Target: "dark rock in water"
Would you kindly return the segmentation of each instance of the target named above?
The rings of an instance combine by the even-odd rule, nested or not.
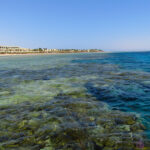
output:
[[[50,77],[46,76],[41,79],[45,80],[50,80]]]
[[[124,124],[124,120],[123,120],[120,118],[115,118],[115,123],[118,124]]]

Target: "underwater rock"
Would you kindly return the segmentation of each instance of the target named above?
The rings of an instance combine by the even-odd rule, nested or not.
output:
[[[17,106],[21,111],[23,113],[18,113],[16,110],[16,105],[12,106],[8,110],[6,114],[9,113],[9,117],[3,119],[0,125],[0,129],[4,134],[0,135],[0,139],[2,142],[9,141],[9,138],[15,140],[15,142],[10,144],[2,145],[6,150],[8,145],[22,148],[27,145],[33,149],[48,149],[55,150],[59,149],[64,150],[74,149],[83,150],[107,149],[105,148],[117,150],[119,149],[125,149],[125,147],[130,147],[135,148],[135,142],[139,141],[139,139],[144,139],[142,133],[144,129],[139,121],[136,116],[118,111],[111,110],[102,102],[97,101],[96,99],[91,97],[85,98],[82,97],[74,98],[70,95],[66,95],[66,93],[60,93],[59,95],[50,100],[45,102],[31,103],[26,103],[18,104]],[[9,133],[5,133],[6,127]],[[17,118],[16,122],[12,121]],[[20,135],[17,133],[22,133]],[[8,136],[12,134],[13,136]]]
[[[134,124],[130,126],[132,132],[133,132],[143,129],[141,130],[146,130],[146,128],[143,124],[137,123]]]
[[[41,122],[39,119],[32,119],[28,121],[28,124],[29,128],[38,128],[40,126]]]
[[[107,138],[105,144],[105,146],[110,147],[114,147],[117,142],[118,142],[119,138],[114,136]]]
[[[54,150],[54,148],[49,146],[46,147],[39,150]]]
[[[0,91],[0,96],[8,96],[12,94],[12,92],[10,91]]]
[[[115,150],[113,148],[109,147],[104,147],[103,150]]]
[[[36,118],[40,116],[42,114],[39,112],[36,111],[32,112],[29,114],[31,118],[34,117],[32,118]]]
[[[130,132],[130,125],[121,125],[123,126],[119,126],[119,129],[123,131],[124,132]]]
[[[21,121],[18,125],[18,128],[24,128],[28,123],[28,121],[26,120]]]

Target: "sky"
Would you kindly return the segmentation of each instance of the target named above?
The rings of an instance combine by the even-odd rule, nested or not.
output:
[[[0,45],[19,46],[29,48],[77,48],[81,49],[96,48],[111,51],[119,50],[123,51],[142,50],[150,50],[150,0],[0,0]]]

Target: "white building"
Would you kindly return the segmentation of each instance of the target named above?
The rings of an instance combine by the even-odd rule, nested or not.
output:
[[[15,46],[0,46],[0,52],[25,52],[31,50],[27,48],[23,48]]]

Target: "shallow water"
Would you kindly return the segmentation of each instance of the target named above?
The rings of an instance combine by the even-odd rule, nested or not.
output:
[[[150,149],[150,62],[150,53],[92,53],[39,56],[12,56],[0,57],[0,131],[0,149],[31,149],[36,150],[40,149],[49,150],[61,149],[66,150],[95,150],[99,149],[110,150]]]

